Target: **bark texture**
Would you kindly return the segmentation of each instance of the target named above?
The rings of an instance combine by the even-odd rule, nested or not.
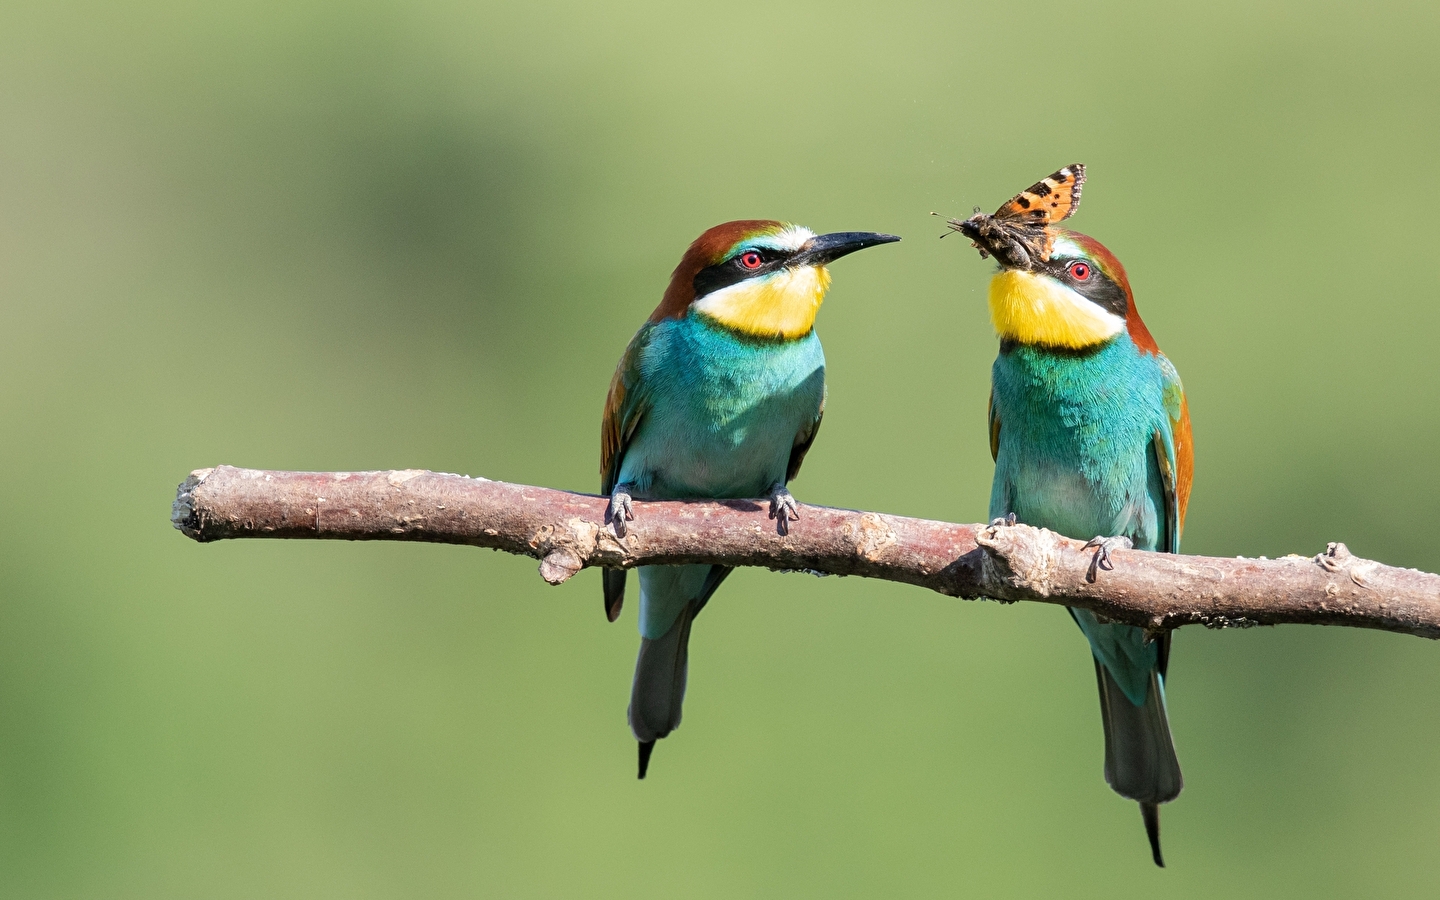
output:
[[[252,538],[426,541],[486,547],[537,558],[545,581],[558,585],[586,566],[631,567],[650,564],[709,563],[868,577],[916,585],[956,598],[1039,601],[1085,608],[1113,620],[1161,631],[1196,623],[1218,628],[1284,624],[1325,624],[1368,628],[1440,638],[1440,576],[1354,557],[1340,542],[1313,557],[1289,556],[1278,559],[1219,558],[1112,550],[1112,568],[1097,567],[1093,549],[1049,531],[1022,525],[957,524],[802,504],[788,535],[780,536],[766,500],[637,502],[625,539],[618,539],[606,519],[608,501],[602,497],[421,470],[338,473],[264,471],[221,466],[194,471],[179,487],[171,518],[176,528],[197,541]]]

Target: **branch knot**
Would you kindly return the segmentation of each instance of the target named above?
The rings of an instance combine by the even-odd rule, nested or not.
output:
[[[1049,530],[1020,524],[1008,525],[992,525],[976,533],[976,543],[985,551],[982,560],[982,576],[985,583],[997,586],[1006,586],[1041,598],[1050,596],[1059,565],[1061,545],[1058,536]]]
[[[847,523],[846,530],[851,538],[856,553],[868,562],[878,562],[884,553],[898,542],[894,531],[885,521],[883,516],[873,513],[866,513],[860,517],[857,527],[852,530]]]
[[[546,582],[552,585],[561,584],[580,571],[596,548],[601,528],[598,524],[578,517],[573,517],[562,523],[542,525],[527,543],[541,555],[540,573]]]

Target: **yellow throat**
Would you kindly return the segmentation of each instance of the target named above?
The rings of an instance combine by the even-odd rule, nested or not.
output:
[[[1104,309],[1054,279],[1026,271],[1006,269],[991,280],[989,292],[989,305],[993,324],[1000,337],[1025,344],[1035,344],[1076,349],[1092,346],[1112,338],[1126,328],[1124,319]]]
[[[767,277],[744,281],[709,294],[695,303],[697,310],[724,327],[752,337],[789,340],[802,337],[812,330],[817,314],[830,283],[830,276],[825,266],[804,266],[796,268],[786,268]]]

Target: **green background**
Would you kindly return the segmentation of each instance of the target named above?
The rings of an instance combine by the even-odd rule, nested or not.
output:
[[[1083,160],[1091,172],[1077,225],[1125,261],[1148,324],[1186,379],[1199,452],[1185,549],[1212,555],[1318,553],[1329,539],[1390,563],[1437,570],[1437,245],[1431,208],[1440,138],[1440,8],[1433,4],[884,4],[403,3],[8,3],[0,16],[0,894],[22,898],[759,897],[1402,897],[1433,890],[1440,815],[1440,646],[1408,636],[1308,627],[1177,634],[1170,711],[1189,787],[1163,816],[1169,870],[1151,867],[1136,807],[1107,790],[1091,662],[1080,634],[1056,607],[959,602],[892,584],[740,571],[697,625],[685,727],[658,749],[649,780],[638,784],[624,713],[637,638],[632,610],[614,627],[602,621],[598,573],[547,588],[530,560],[454,547],[241,542],[199,547],[169,526],[174,487],[190,469],[218,464],[320,470],[421,467],[580,490],[597,489],[598,418],[613,365],[695,234],[731,217],[779,217],[824,230],[890,230],[906,241],[840,261],[819,325],[831,369],[827,422],[794,490],[801,500],[966,522],[984,517],[991,476],[983,412],[994,342],[983,300],[989,265],[926,213],[989,209],[1059,165]]]

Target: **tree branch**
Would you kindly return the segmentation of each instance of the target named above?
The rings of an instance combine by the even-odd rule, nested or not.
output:
[[[487,547],[541,559],[540,575],[558,585],[586,566],[631,567],[660,564],[706,563],[862,576],[921,586],[949,596],[1047,602],[1085,608],[1109,619],[1161,631],[1197,623],[1219,628],[1293,623],[1343,625],[1440,638],[1440,576],[1359,559],[1337,542],[1315,558],[1289,556],[1279,559],[1214,558],[1133,551],[1112,552],[1113,568],[1091,572],[1095,552],[1047,530],[1018,525],[995,528],[804,505],[788,536],[779,535],[764,500],[638,502],[626,537],[619,541],[605,521],[607,500],[603,497],[418,470],[347,473],[309,473],[251,470],[223,466],[195,471],[179,487],[171,518],[176,528],[197,541],[254,538],[427,541]]]

